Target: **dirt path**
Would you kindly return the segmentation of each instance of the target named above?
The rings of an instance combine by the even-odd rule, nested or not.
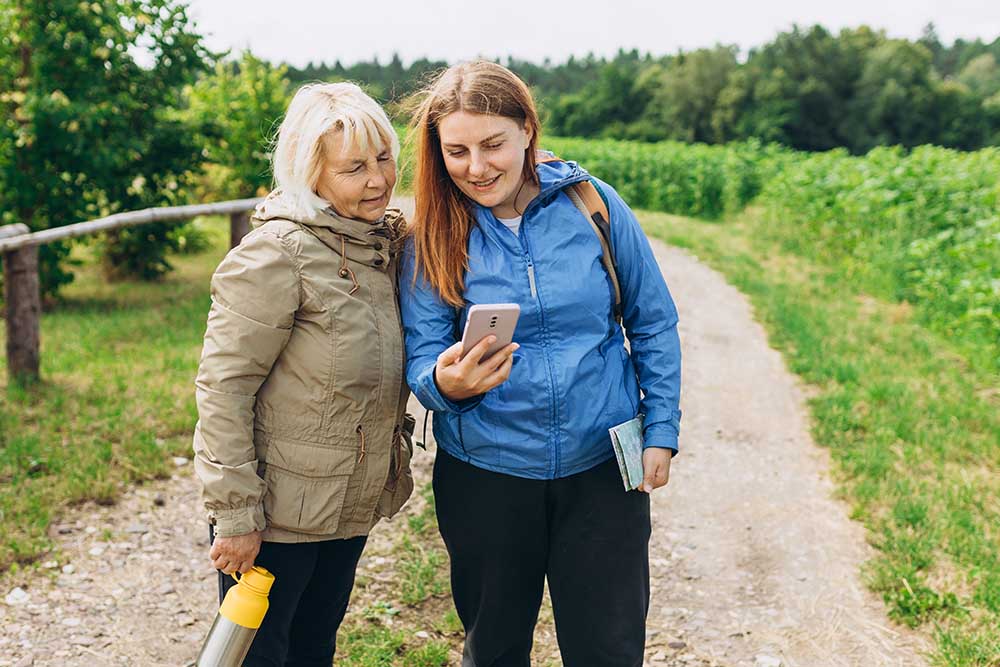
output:
[[[803,392],[753,318],[747,299],[715,273],[684,252],[653,241],[653,247],[680,310],[683,349],[682,452],[674,463],[668,492],[654,494],[654,529],[652,547],[653,592],[649,628],[661,632],[653,640],[675,639],[686,643],[685,651],[710,664],[803,667],[834,666],[916,666],[926,664],[919,656],[922,639],[887,620],[883,605],[860,582],[859,567],[870,555],[862,526],[850,521],[846,504],[833,500],[828,453],[812,443]],[[669,664],[691,664],[671,659],[670,646],[653,655]]]
[[[669,487],[653,495],[654,529],[651,550],[653,585],[647,656],[648,665],[718,665],[727,667],[920,666],[920,638],[889,623],[879,602],[859,583],[859,566],[869,556],[862,528],[847,519],[847,506],[832,499],[826,452],[811,444],[802,393],[752,317],[746,300],[719,276],[683,252],[653,243],[681,313],[684,350],[683,452],[675,462]],[[215,613],[215,575],[206,558],[207,534],[197,510],[197,486],[187,462],[178,460],[174,478],[128,491],[116,507],[85,506],[71,510],[51,531],[59,549],[38,572],[0,576],[0,667],[133,665],[145,667],[184,665],[193,659]],[[397,520],[377,526],[361,565],[360,576],[385,581],[399,524]],[[551,624],[544,612],[537,636],[536,658],[558,658]],[[420,455],[415,465],[418,487],[428,479],[431,456]],[[351,602],[354,609],[365,605],[363,593]]]

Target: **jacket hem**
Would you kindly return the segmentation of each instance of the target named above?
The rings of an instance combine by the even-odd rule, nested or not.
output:
[[[595,455],[579,461],[561,463],[559,476],[555,476],[547,469],[540,468],[532,469],[510,467],[484,462],[461,451],[450,444],[438,443],[439,447],[451,456],[481,469],[525,479],[550,480],[568,477],[591,469],[615,457],[613,450],[602,451]]]
[[[262,541],[281,543],[303,543],[327,541],[338,539],[347,539],[360,536],[368,535],[374,526],[374,522],[342,522],[335,533],[327,535],[321,535],[301,533],[274,527],[268,527],[262,533]]]

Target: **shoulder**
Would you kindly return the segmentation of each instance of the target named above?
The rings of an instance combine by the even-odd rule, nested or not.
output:
[[[304,237],[308,235],[297,223],[280,219],[273,219],[261,225],[246,235],[237,246],[231,249],[219,265],[213,276],[213,285],[231,282],[235,279],[239,282],[247,278],[247,271],[262,279],[268,276],[272,279],[284,274],[294,275],[297,279],[299,272],[299,258]]]
[[[278,249],[287,259],[297,266],[304,247],[314,242],[319,243],[318,239],[302,225],[292,220],[281,218],[275,218],[262,223],[245,236],[239,245],[229,253],[246,258],[253,258],[262,254],[268,255]]]
[[[614,228],[616,222],[634,223],[636,218],[635,213],[620,195],[615,188],[606,182],[591,175],[590,179],[607,206],[610,218],[610,222]]]

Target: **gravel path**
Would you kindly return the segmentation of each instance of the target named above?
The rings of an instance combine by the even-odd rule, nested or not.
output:
[[[829,453],[812,443],[804,393],[756,322],[745,297],[689,254],[654,241],[653,248],[680,310],[683,349],[682,450],[674,464],[668,491],[653,496],[654,530],[651,549],[653,592],[649,626],[664,647],[651,656],[651,664],[701,664],[802,667],[835,666],[918,666],[926,664],[919,653],[926,648],[923,638],[889,622],[882,602],[864,588],[859,575],[860,565],[871,556],[862,525],[849,521],[847,505],[833,499],[834,490],[828,474]],[[677,657],[665,642],[686,645]]]
[[[890,623],[880,602],[860,583],[859,567],[870,555],[862,527],[848,520],[846,505],[833,499],[826,452],[811,443],[803,393],[752,317],[747,300],[715,273],[684,252],[652,242],[681,313],[684,368],[682,453],[674,463],[669,486],[653,495],[654,528],[651,548],[653,591],[648,629],[647,664],[740,667],[921,666],[925,639]],[[178,460],[174,477],[131,490],[113,508],[88,505],[69,510],[51,532],[59,548],[37,572],[0,576],[0,667],[133,665],[144,667],[185,665],[193,659],[213,617],[217,603],[215,573],[207,559],[207,531],[197,512],[197,486],[187,461]],[[397,521],[379,524],[372,536],[359,574],[380,578],[398,534]],[[558,658],[550,620],[544,611],[537,635],[536,658]],[[428,479],[431,456],[419,455],[415,467],[418,488]]]

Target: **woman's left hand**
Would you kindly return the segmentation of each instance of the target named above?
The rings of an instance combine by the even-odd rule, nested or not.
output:
[[[644,479],[638,490],[649,493],[656,489],[664,486],[668,483],[669,477],[670,465],[673,453],[671,449],[656,447],[649,447],[643,451],[643,463]]]

